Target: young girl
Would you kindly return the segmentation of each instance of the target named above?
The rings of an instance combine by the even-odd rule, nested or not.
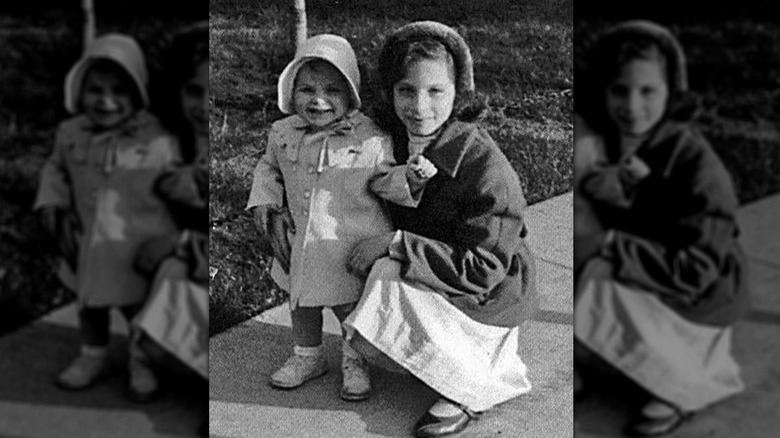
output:
[[[205,382],[208,378],[208,176],[208,22],[199,22],[176,32],[166,52],[166,89],[173,94],[163,101],[170,106],[161,108],[161,113],[170,116],[169,124],[181,139],[184,164],[162,174],[155,183],[155,192],[168,206],[179,228],[171,234],[150,239],[142,245],[137,258],[137,266],[152,278],[150,294],[142,310],[133,321],[135,340],[155,363],[185,374],[194,375]],[[158,385],[156,381],[151,383],[155,391]]]
[[[537,307],[534,260],[524,239],[527,233],[523,217],[526,204],[517,172],[487,132],[473,121],[486,106],[474,98],[473,60],[468,45],[454,29],[437,22],[424,21],[407,24],[388,35],[378,61],[383,109],[378,119],[393,135],[396,160],[401,161],[415,154],[423,154],[439,171],[426,184],[417,208],[391,206],[392,218],[397,230],[366,238],[356,246],[348,261],[353,270],[369,274],[360,302],[344,324],[350,339],[362,351],[378,350],[441,395],[414,427],[415,437],[433,437],[458,433],[479,413],[531,390],[526,367],[519,355],[520,326]]]
[[[411,166],[394,166],[391,141],[371,120],[360,112],[361,101],[359,95],[360,77],[354,50],[343,37],[324,34],[308,39],[280,76],[278,87],[279,108],[286,114],[296,114],[273,124],[265,153],[256,168],[247,209],[253,209],[260,232],[269,234],[275,258],[271,273],[275,281],[290,294],[294,344],[294,354],[270,379],[271,386],[291,389],[327,372],[322,349],[322,307],[330,307],[342,322],[359,298],[364,280],[346,270],[346,254],[362,238],[393,229],[379,197],[413,206],[426,178],[435,174],[435,167],[421,157],[415,157]],[[343,382],[341,397],[346,400],[361,400],[368,397],[370,390],[368,367],[363,358],[345,343],[342,362]]]
[[[652,436],[670,433],[691,413],[743,390],[738,367],[731,355],[731,327],[747,307],[743,254],[737,242],[738,227],[735,219],[738,202],[727,170],[691,121],[691,108],[686,103],[687,84],[685,58],[679,43],[667,29],[648,21],[629,21],[608,29],[594,46],[583,88],[598,91],[581,108],[582,121],[588,124],[591,152],[590,163],[579,170],[577,195],[598,217],[590,254],[582,257],[584,265],[576,278],[575,303],[575,354],[580,377],[584,366],[591,365],[626,375],[648,392],[648,402],[626,429],[631,436]]]
[[[147,74],[144,57],[136,42],[126,35],[111,34],[96,38],[68,74],[65,83],[65,107],[73,116],[58,127],[53,151],[43,168],[35,208],[43,210],[48,225],[69,265],[75,269],[82,343],[80,355],[57,377],[57,385],[67,389],[85,389],[108,370],[109,308],[118,306],[128,321],[136,312],[148,290],[148,280],[133,269],[133,259],[140,243],[149,238],[170,232],[174,225],[164,205],[153,196],[151,184],[164,168],[178,159],[178,146],[175,140],[148,111]],[[150,371],[136,345],[130,343],[129,395],[143,398]]]

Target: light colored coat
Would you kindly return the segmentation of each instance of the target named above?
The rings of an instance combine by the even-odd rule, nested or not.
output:
[[[143,300],[148,290],[148,280],[134,270],[133,261],[140,244],[150,238],[170,233],[176,228],[164,203],[153,194],[152,185],[157,176],[168,166],[179,160],[178,142],[160,124],[156,117],[142,109],[120,127],[102,132],[95,132],[89,119],[82,115],[64,121],[58,128],[52,153],[43,167],[34,208],[53,206],[73,208],[83,225],[79,243],[79,260],[76,284],[80,304],[91,307],[133,304]]]
[[[272,124],[266,151],[256,167],[247,208],[264,205],[289,206],[297,232],[289,236],[292,246],[290,275],[286,275],[277,262],[272,268],[272,278],[289,293],[291,306],[332,306],[355,302],[360,298],[364,280],[346,271],[347,256],[354,245],[364,238],[394,230],[381,198],[412,207],[417,203],[412,197],[405,176],[405,166],[395,166],[392,150],[392,139],[361,113],[355,112],[325,132],[307,135],[307,123],[296,114]]]

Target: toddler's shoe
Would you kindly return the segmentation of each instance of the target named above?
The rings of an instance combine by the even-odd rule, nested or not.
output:
[[[298,387],[307,381],[324,375],[327,371],[327,364],[323,354],[321,354],[317,348],[316,353],[310,354],[302,354],[299,352],[300,348],[296,346],[296,352],[285,362],[283,366],[272,375],[269,384],[274,387],[284,389],[290,389]]]
[[[369,369],[369,365],[365,358],[359,353],[353,349],[345,341],[343,345],[342,370],[343,382],[342,380],[341,399],[348,401],[362,401],[370,397],[371,387]]]
[[[108,351],[106,347],[96,347],[82,346],[79,356],[62,372],[58,376],[56,380],[57,386],[63,389],[72,390],[80,390],[89,387],[99,379],[107,374],[109,370]]]
[[[159,393],[159,383],[151,362],[135,342],[131,342],[130,347],[128,368],[129,374],[129,378],[127,390],[127,397],[132,401],[143,403],[151,400]]]

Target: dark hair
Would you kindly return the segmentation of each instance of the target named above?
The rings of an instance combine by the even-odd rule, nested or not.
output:
[[[408,140],[405,127],[395,112],[393,101],[393,87],[405,77],[409,65],[422,59],[446,62],[454,74],[453,81],[456,87],[453,110],[445,126],[455,121],[475,122],[481,118],[487,107],[485,100],[472,90],[459,88],[460,82],[456,78],[461,74],[451,52],[438,39],[421,37],[410,41],[391,53],[386,52],[379,58],[386,61],[380,63],[378,74],[380,79],[380,96],[378,104],[374,111],[374,115],[379,125],[392,134],[395,141],[405,145]],[[405,147],[395,149],[408,153]],[[399,159],[398,152],[395,159]]]
[[[80,89],[82,95],[84,91],[84,83],[90,72],[99,72],[107,74],[115,75],[119,77],[130,86],[131,98],[134,110],[141,110],[144,106],[143,99],[135,81],[127,70],[114,60],[107,58],[97,58],[88,65],[82,76],[82,83]],[[83,104],[81,101],[81,95],[78,98],[78,110],[83,113]]]
[[[608,116],[606,107],[605,90],[617,77],[624,66],[631,61],[640,60],[651,60],[659,62],[664,69],[666,83],[670,90],[664,118],[680,121],[690,121],[696,117],[699,109],[699,102],[689,91],[677,88],[673,79],[679,75],[678,70],[686,67],[679,65],[673,55],[652,36],[639,34],[609,35],[596,43],[591,50],[590,56],[584,59],[585,65],[580,68],[577,81],[580,85],[575,101],[575,111],[587,120],[590,125],[602,132],[610,132],[613,128]]]
[[[208,21],[202,21],[184,27],[169,37],[168,44],[162,54],[163,68],[159,84],[159,100],[155,105],[157,115],[167,127],[179,136],[182,144],[182,157],[185,162],[191,162],[195,157],[196,152],[194,148],[195,140],[194,135],[182,112],[180,105],[180,88],[195,75],[198,65],[209,60],[209,51]]]

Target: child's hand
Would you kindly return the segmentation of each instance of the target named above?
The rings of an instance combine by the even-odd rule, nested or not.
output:
[[[407,162],[406,176],[411,192],[413,195],[419,192],[427,181],[437,173],[437,169],[430,160],[421,155],[417,155],[410,158]]]
[[[389,255],[389,249],[396,232],[390,232],[366,238],[360,241],[351,249],[347,262],[347,270],[363,278],[368,276],[373,265],[379,258]]]
[[[641,180],[647,177],[651,172],[650,168],[646,162],[636,156],[632,156],[626,160],[623,167],[634,180]]]
[[[47,231],[55,238],[60,255],[75,272],[78,258],[78,237],[81,231],[80,221],[74,212],[67,208],[52,206],[42,208],[43,224]]]
[[[275,257],[285,272],[289,273],[291,261],[291,245],[288,238],[288,232],[295,233],[295,226],[289,210],[285,208],[281,210],[272,211],[269,217],[269,234],[272,250]]]
[[[258,206],[252,207],[251,211],[253,215],[253,220],[256,230],[262,239],[268,233],[269,209],[272,207],[268,205],[260,205]]]
[[[134,260],[134,265],[137,270],[147,275],[153,275],[162,262],[168,257],[176,253],[181,236],[178,232],[170,234],[151,238],[141,244]]]
[[[422,155],[418,154],[410,158],[407,162],[407,176],[412,175],[418,179],[423,180],[427,180],[434,176],[438,170],[432,162]]]
[[[44,227],[49,234],[53,237],[57,237],[58,223],[58,212],[59,208],[52,206],[48,206],[46,207],[42,207],[41,211],[42,213],[42,220]]]
[[[269,205],[260,205],[252,209],[255,225],[260,235],[268,238],[272,251],[273,255],[281,265],[285,272],[289,272],[290,263],[291,245],[287,236],[288,231],[295,233],[295,226],[288,209]]]

